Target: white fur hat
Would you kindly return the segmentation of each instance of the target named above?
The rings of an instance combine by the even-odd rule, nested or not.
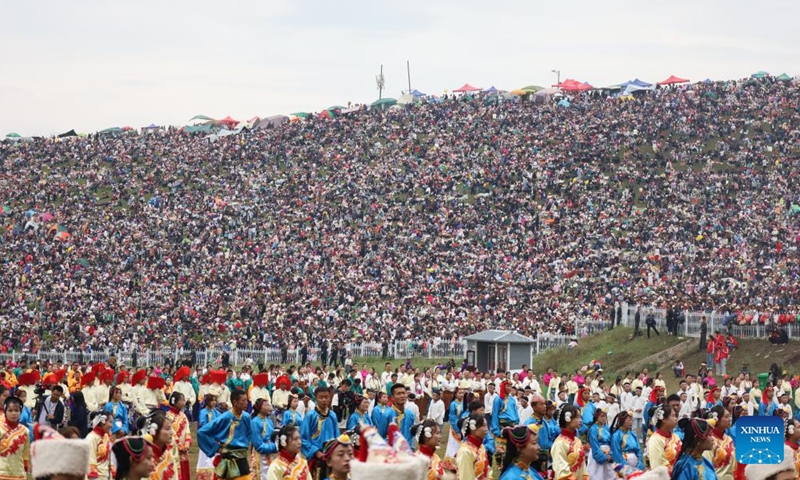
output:
[[[361,462],[353,459],[350,463],[352,480],[372,480],[381,478],[385,479],[400,480],[417,480],[427,478],[427,471],[429,463],[426,459],[415,457],[410,457],[399,463],[379,463]]]
[[[795,467],[793,461],[793,450],[788,446],[784,446],[784,460],[778,464],[750,464],[745,469],[745,475],[747,480],[764,480],[772,476],[785,471],[794,471]]]
[[[32,443],[31,450],[32,475],[34,479],[47,477],[60,474],[64,475],[85,476],[89,473],[90,467],[91,443],[87,440],[66,439],[53,430],[46,427],[35,429],[34,435],[37,440]]]

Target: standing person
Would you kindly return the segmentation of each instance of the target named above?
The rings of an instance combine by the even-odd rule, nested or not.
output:
[[[699,348],[701,351],[706,348],[707,335],[707,331],[708,327],[706,318],[704,315],[701,319],[700,328],[700,333]]]
[[[429,460],[429,466],[426,480],[442,480],[444,476],[444,469],[440,458],[435,452],[441,441],[441,426],[434,420],[430,418],[412,427],[412,434],[416,441],[417,449],[418,453]]]
[[[585,452],[581,440],[577,437],[577,432],[581,425],[581,419],[579,409],[573,405],[567,404],[562,406],[557,415],[559,425],[561,432],[554,442],[551,451],[553,462],[554,480],[579,479],[585,477]]]
[[[211,423],[218,418],[221,414],[216,408],[216,397],[212,394],[205,394],[204,399],[204,407],[199,411],[198,418],[198,424],[197,429],[198,431],[206,425]],[[196,474],[196,480],[213,480],[214,472],[213,458],[208,457],[200,448],[198,454],[198,458]]]
[[[611,427],[612,440],[611,441],[611,452],[612,458],[617,464],[627,465],[640,470],[644,469],[641,447],[636,432],[632,429],[633,423],[633,419],[627,411],[621,411],[617,416],[614,423]]]
[[[356,426],[363,425],[375,426],[368,412],[370,403],[369,398],[356,394],[354,399],[355,411],[350,416],[347,422],[346,430],[353,430]]]
[[[641,312],[641,308],[638,304],[636,310],[634,317],[634,336],[636,336],[640,335],[640,328]]]
[[[344,433],[334,439],[327,441],[323,447],[323,451],[324,469],[320,478],[327,480],[348,480],[350,473],[350,461],[354,458],[353,449],[353,444],[348,434]]]
[[[83,392],[77,391],[72,396],[72,404],[68,426],[75,427],[79,432],[80,438],[84,438],[88,435],[89,429],[89,412],[84,399]]]
[[[144,437],[149,444],[153,451],[153,458],[155,466],[149,477],[149,480],[177,480],[180,469],[178,458],[177,449],[172,445],[173,435],[171,424],[168,420],[164,412],[160,410],[156,410],[149,415],[141,417],[137,420],[137,429],[140,435]]]
[[[182,394],[184,399],[184,414],[191,423],[191,418],[192,406],[197,395],[191,382],[191,369],[187,366],[181,366],[175,373],[173,378],[174,382],[173,387],[173,392],[177,392]]]
[[[448,417],[450,426],[445,456],[446,459],[453,459],[458,451],[462,440],[458,423],[461,418],[464,411],[464,400],[465,390],[461,388],[458,388],[455,393],[455,397],[450,404]]]
[[[413,442],[413,437],[411,434],[411,428],[417,421],[416,416],[412,410],[407,407],[408,393],[406,387],[400,383],[396,383],[391,387],[392,401],[392,406],[389,412],[389,423],[397,426],[403,436],[411,446]]]
[[[713,443],[711,448],[703,453],[703,456],[713,464],[718,479],[723,480],[733,480],[737,465],[733,440],[725,431],[731,427],[731,413],[721,405],[716,405],[707,412],[706,421],[711,427],[711,436]]]
[[[309,469],[317,475],[322,466],[322,447],[326,441],[336,438],[339,434],[338,420],[335,413],[330,409],[331,397],[331,391],[329,387],[317,387],[315,390],[316,408],[305,415],[300,430],[300,436],[302,440],[302,456],[309,460]]]
[[[648,340],[651,338],[650,333],[651,328],[657,336],[661,336],[656,327],[656,322],[654,310],[651,308],[646,317],[647,335]]]
[[[166,413],[168,421],[171,423],[173,434],[173,444],[177,449],[180,468],[179,480],[190,480],[189,450],[192,442],[192,438],[189,421],[184,412],[186,404],[186,400],[183,394],[174,390],[169,399],[169,409]]]
[[[289,400],[288,409],[283,414],[281,425],[291,425],[300,426],[304,418],[303,414],[297,411],[300,402],[297,394],[291,394]],[[264,401],[269,402],[268,397],[264,397]]]
[[[388,429],[390,421],[390,413],[391,407],[388,406],[388,394],[382,390],[376,393],[377,404],[373,408],[371,416],[373,423],[376,427],[380,436],[386,438],[388,433]]]
[[[115,442],[111,449],[113,459],[116,466],[116,473],[113,480],[142,480],[148,478],[155,465],[153,459],[153,450],[145,440],[141,437],[125,437]]]
[[[613,461],[610,452],[611,433],[607,421],[607,415],[604,409],[595,409],[593,424],[590,428],[587,435],[590,447],[588,459],[587,472],[590,479],[607,480],[614,479],[616,476],[612,466]]]
[[[459,480],[489,480],[491,476],[490,462],[484,446],[484,439],[488,432],[488,426],[484,416],[476,412],[459,420],[459,429],[464,440],[459,447],[456,457],[456,467]]]
[[[53,428],[57,430],[63,422],[65,408],[60,399],[63,394],[63,388],[59,385],[55,385],[51,391],[51,396],[43,397],[37,402],[36,411],[36,423]]]
[[[123,402],[122,404],[122,391],[118,386],[113,389],[112,399],[104,406],[104,410],[110,413],[112,420],[112,426],[111,433],[118,438],[122,438],[130,433],[129,422],[129,413],[127,408]]]
[[[663,404],[653,408],[653,412],[651,418],[655,428],[653,435],[648,439],[647,448],[650,468],[654,469],[660,466],[665,466],[671,474],[681,450],[682,444],[679,437],[674,431],[678,423],[678,418],[677,414],[671,406],[667,404]]]
[[[500,384],[500,391],[498,397],[494,399],[493,414],[491,420],[491,432],[494,437],[497,450],[500,455],[505,451],[505,442],[501,435],[502,428],[513,427],[520,423],[516,399],[515,400],[516,389],[510,381],[507,380]]]
[[[518,426],[513,428],[507,428],[503,430],[502,435],[506,441],[506,451],[500,480],[543,480],[542,476],[531,466],[538,460],[539,454],[538,433],[539,429],[537,425],[532,428],[522,426]]]
[[[301,436],[297,427],[289,425],[284,425],[281,429],[273,433],[272,442],[277,445],[278,451],[278,455],[271,463],[267,472],[267,480],[310,480],[312,477],[309,465],[304,457],[301,453]]]
[[[440,392],[438,389],[434,389],[432,393],[432,401],[428,409],[427,418],[432,419],[436,422],[440,429],[441,430],[444,422],[445,410],[444,402],[442,401]]]
[[[681,452],[674,467],[671,479],[676,480],[716,480],[717,478],[713,464],[702,454],[713,447],[713,442],[710,425],[704,420],[699,418],[688,418],[679,420],[679,426],[684,432],[684,440]]]
[[[266,480],[269,466],[271,462],[271,456],[279,451],[272,439],[272,435],[275,429],[272,421],[270,415],[272,409],[271,405],[267,399],[262,398],[257,400],[253,407],[252,418],[253,433],[251,438],[253,446],[251,449],[251,465],[253,465],[252,479],[257,480]],[[259,449],[260,444],[264,446]]]
[[[197,435],[199,447],[210,459],[219,455],[219,461],[216,465],[215,472],[215,478],[220,480],[227,479],[249,478],[250,472],[248,457],[253,431],[250,416],[244,414],[248,401],[247,396],[243,390],[234,390],[230,395],[232,409],[222,414],[215,420],[199,429]],[[254,446],[259,453],[268,453],[266,445]]]
[[[4,421],[0,421],[0,459],[0,478],[7,480],[27,480],[26,470],[27,465],[30,460],[30,435],[27,427],[18,422],[22,413],[23,403],[18,397],[7,397],[3,403]]]
[[[90,460],[90,470],[87,476],[88,479],[106,480],[110,478],[110,457],[112,442],[112,438],[110,434],[113,422],[113,417],[110,412],[102,411],[92,413],[91,420],[92,429],[89,433],[86,438],[92,445]]]

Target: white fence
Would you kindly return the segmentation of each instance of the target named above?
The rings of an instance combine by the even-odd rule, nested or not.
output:
[[[707,326],[707,335],[709,336],[718,331],[730,333],[739,338],[767,338],[776,325],[776,319],[774,315],[767,316],[765,322],[745,325],[739,325],[737,316],[726,312],[703,312],[681,311],[683,322],[678,324],[678,334],[683,336],[699,338],[701,334],[701,325],[703,317],[705,317]],[[651,309],[653,310],[657,329],[660,333],[667,330],[665,309],[646,306],[641,306],[639,328],[643,331],[647,329],[645,322],[647,316]],[[623,303],[622,310],[621,324],[630,327],[635,327],[635,316],[637,305]],[[785,329],[789,338],[800,339],[800,323],[790,323],[778,327]],[[765,314],[757,312],[746,312],[746,315],[757,315],[762,319]]]

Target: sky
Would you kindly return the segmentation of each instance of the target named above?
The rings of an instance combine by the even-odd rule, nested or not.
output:
[[[15,3],[0,16],[0,137],[12,131],[24,136],[57,134],[74,128],[77,132],[92,132],[113,126],[184,125],[197,113],[219,118],[229,115],[238,120],[303,111],[318,111],[333,105],[370,102],[378,98],[375,78],[383,64],[386,96],[395,97],[408,87],[406,61],[410,62],[412,88],[438,95],[466,84],[509,90],[533,84],[547,86],[557,82],[554,70],[561,70],[561,79],[572,78],[598,86],[616,84],[637,77],[655,83],[672,74],[693,80],[743,78],[759,70],[800,76],[800,39],[796,32],[800,3],[794,0],[764,0],[757,2],[706,0],[632,3],[574,0],[570,2],[439,0],[336,0],[188,1],[38,0]]]

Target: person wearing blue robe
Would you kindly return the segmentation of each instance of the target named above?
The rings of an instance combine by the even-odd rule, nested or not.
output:
[[[355,410],[348,419],[346,430],[352,430],[358,425],[364,425],[375,426],[368,412],[361,413]]]
[[[301,425],[304,418],[303,414],[294,410],[289,409],[284,412],[281,421],[281,425],[294,425],[298,427]]]
[[[233,390],[230,398],[233,408],[218,417],[198,430],[197,435],[198,445],[201,451],[209,458],[213,458],[220,452],[221,460],[215,470],[217,478],[230,478],[250,474],[249,459],[249,448],[252,444],[253,432],[252,418],[244,412],[248,402],[247,396],[242,390]],[[252,445],[256,452],[263,454],[270,454],[270,447],[267,443],[258,445]]]
[[[717,478],[714,466],[705,456],[698,459],[690,455],[681,455],[673,467],[672,480],[716,480]]]
[[[330,392],[326,389],[327,393],[319,392],[316,393],[319,403],[315,409],[307,413],[301,425],[300,431],[302,443],[302,453],[305,458],[311,461],[316,458],[316,454],[321,451],[324,443],[339,436],[339,432],[338,419],[335,413],[329,408],[330,398]]]
[[[587,435],[590,448],[591,457],[588,463],[588,470],[590,477],[596,472],[605,472],[610,470],[608,454],[603,451],[604,446],[610,453],[611,437],[610,427],[605,423],[601,424],[595,422],[589,430]]]
[[[500,437],[502,429],[506,427],[512,427],[519,424],[519,418],[516,400],[512,392],[507,392],[504,399],[499,395],[494,399],[493,408],[491,419],[491,433],[496,437]],[[508,390],[513,390],[510,386]]]
[[[198,430],[202,428],[205,425],[212,422],[218,418],[222,413],[212,406],[206,405],[204,408],[200,409],[198,416]]]
[[[479,401],[470,403],[468,411],[466,408],[461,414],[461,418],[466,418],[473,413],[477,413],[485,416],[485,407],[483,403]],[[488,434],[484,436],[483,445],[489,457],[493,456],[496,451],[496,444],[493,435]],[[466,438],[462,438],[462,443],[466,442]]]
[[[586,434],[594,424],[594,416],[598,406],[593,402],[589,402],[583,407],[581,416],[582,420],[581,427],[577,430],[578,435],[582,436]]]
[[[684,439],[684,433],[683,429],[678,426],[677,426],[673,429],[673,433],[677,435],[680,440],[683,441]]]
[[[462,415],[465,411],[463,403],[463,400],[458,400],[456,397],[451,403],[449,407],[449,412],[448,419],[450,426],[451,432],[458,432],[459,430],[457,424],[459,419],[462,418]]]
[[[773,401],[769,401],[766,403],[759,403],[759,411],[758,415],[763,416],[772,416],[776,407],[775,403]]]
[[[414,412],[402,406],[403,410],[400,410],[397,405],[391,407],[389,414],[389,423],[395,423],[398,427],[401,433],[408,443],[409,445],[413,445],[414,438],[411,432],[411,428],[416,422],[416,417]]]
[[[258,413],[264,410],[263,403],[265,403],[263,399],[258,399],[253,406],[253,409],[251,442],[256,452],[251,459],[251,465],[257,470],[252,473],[252,478],[264,478],[269,468],[269,454],[278,453],[278,447],[271,439],[273,433],[275,429],[272,419],[268,416],[263,416]]]
[[[503,480],[544,480],[542,476],[534,469],[530,467],[524,470],[517,464],[513,464],[506,468],[498,479]]]
[[[116,388],[115,390],[114,398],[106,404],[104,410],[112,413],[112,426],[111,433],[116,436],[120,431],[125,435],[130,435],[129,420],[129,413],[126,405],[117,399]]]
[[[629,465],[624,455],[630,453],[636,455],[638,462],[637,469],[644,470],[643,458],[641,449],[637,435],[632,429],[625,431],[621,428],[612,433],[611,444],[611,453],[613,461],[619,464]]]
[[[29,431],[29,441],[32,442],[34,441],[34,435],[33,426],[34,426],[32,413],[31,409],[23,404],[21,414],[18,423],[27,427]]]
[[[371,416],[373,424],[377,429],[380,436],[385,439],[386,438],[390,421],[389,416],[391,408],[386,404],[387,394],[383,392],[379,392],[377,395],[379,402],[373,408]]]

